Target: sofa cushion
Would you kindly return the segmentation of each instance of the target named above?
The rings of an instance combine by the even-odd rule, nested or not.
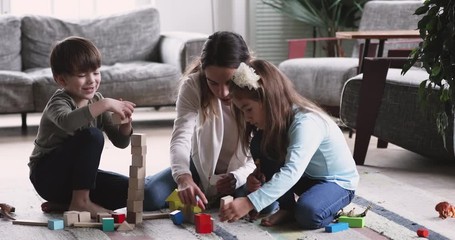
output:
[[[119,63],[109,66],[102,65],[101,70],[101,83],[98,91],[102,93],[104,97],[109,97],[117,99],[121,98],[135,103],[139,107],[146,107],[164,105],[168,105],[175,102],[181,72],[174,65],[139,61],[135,62]],[[43,110],[46,105],[48,100],[59,86],[54,82],[50,68],[44,69],[34,69],[26,71],[33,80],[33,90],[35,94],[35,110],[39,112]]]
[[[164,105],[168,105],[175,102],[181,73],[174,65],[139,61],[124,63],[118,63],[111,66],[102,66],[101,71],[102,79],[99,91],[106,97],[118,99],[120,98],[134,102],[137,106],[146,107]]]
[[[279,68],[294,84],[296,89],[300,94],[309,99],[316,102],[321,105],[330,106],[339,106],[341,93],[345,80],[349,79],[357,74],[358,60],[357,58],[298,58],[286,60],[279,64]]]
[[[0,33],[1,37],[0,52],[0,70],[21,71],[22,66],[20,53],[21,51],[21,32],[20,25],[21,27],[21,22],[20,18],[13,16],[7,15],[1,16],[0,14]]]
[[[157,10],[153,8],[144,8],[142,9],[115,15],[77,21],[67,21],[51,17],[31,15],[27,15],[22,18],[22,56],[24,69],[40,67],[42,68],[49,67],[49,56],[52,48],[55,42],[73,35],[84,37],[92,40],[99,49],[102,55],[102,64],[109,65],[119,62],[125,62],[135,60],[141,60],[158,61],[158,44],[160,37],[160,31],[159,14]]]
[[[34,104],[33,100],[34,96],[32,88],[32,79],[27,76],[27,74],[21,72],[15,71],[0,71],[0,112],[3,113],[34,112]]]

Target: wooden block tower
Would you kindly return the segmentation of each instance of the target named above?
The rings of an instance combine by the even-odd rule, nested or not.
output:
[[[146,160],[147,147],[146,142],[146,134],[136,133],[131,136],[131,142],[132,164],[130,167],[129,176],[129,183],[127,205],[127,222],[137,224],[142,223],[143,219],[143,209],[144,191]]]

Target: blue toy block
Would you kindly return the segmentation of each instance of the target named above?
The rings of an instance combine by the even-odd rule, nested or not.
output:
[[[110,217],[106,218],[102,218],[102,230],[105,232],[110,232],[114,231],[115,227],[114,229],[114,218]]]
[[[175,225],[181,225],[183,222],[184,218],[183,213],[179,210],[175,210],[170,213],[170,216],[172,220]]]
[[[57,230],[64,229],[64,221],[61,219],[52,219],[48,220],[48,228],[51,230]]]
[[[332,223],[325,227],[325,231],[331,233],[333,233],[343,231],[348,229],[349,228],[349,224],[345,222],[340,222],[338,223]]]

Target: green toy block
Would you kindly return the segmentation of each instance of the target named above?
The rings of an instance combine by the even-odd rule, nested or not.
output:
[[[338,222],[343,222],[348,223],[350,228],[361,228],[365,226],[365,217],[355,217],[341,216],[338,218]]]
[[[114,225],[114,218],[110,217],[108,218],[102,218],[102,230],[105,232],[111,232],[115,230]]]

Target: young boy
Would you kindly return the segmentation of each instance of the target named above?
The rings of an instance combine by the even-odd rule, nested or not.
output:
[[[132,131],[131,116],[134,110],[135,104],[131,102],[105,98],[97,91],[100,85],[101,79],[100,71],[101,61],[100,53],[93,43],[86,39],[79,37],[69,37],[57,43],[51,53],[50,62],[54,79],[61,87],[53,95],[48,102],[43,112],[29,165],[30,169],[30,179],[36,190],[41,197],[48,201],[42,205],[42,210],[46,212],[71,210],[91,212],[93,218],[99,212],[108,212],[126,206],[128,186],[128,177],[114,173],[103,171],[98,169],[104,144],[103,130],[112,143],[118,148],[126,148],[129,144]],[[129,119],[123,124],[114,126],[111,116],[111,112],[118,114],[124,119]]]

